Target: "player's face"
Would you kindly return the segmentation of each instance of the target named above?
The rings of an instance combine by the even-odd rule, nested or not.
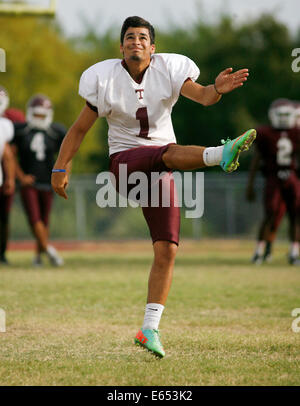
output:
[[[126,32],[124,36],[123,44],[120,45],[120,50],[123,55],[125,60],[140,61],[150,60],[151,56],[155,51],[155,45],[151,44],[149,32],[148,28],[142,27],[129,27]]]
[[[269,116],[273,127],[279,129],[290,129],[294,127],[295,125],[295,112],[293,107],[289,105],[282,105],[274,108],[270,110],[270,114]]]

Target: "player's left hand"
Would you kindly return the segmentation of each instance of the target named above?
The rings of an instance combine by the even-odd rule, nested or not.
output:
[[[241,87],[246,80],[249,75],[249,73],[248,69],[242,69],[235,72],[234,73],[232,68],[227,68],[218,75],[215,80],[215,86],[216,88],[219,93],[224,94],[230,92],[235,89]]]
[[[56,173],[52,173],[51,180],[52,187],[55,192],[60,196],[66,199],[68,199],[68,197],[65,191],[66,188],[68,184],[68,174],[63,172],[54,172]]]

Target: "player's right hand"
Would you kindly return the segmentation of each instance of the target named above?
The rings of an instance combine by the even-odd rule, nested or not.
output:
[[[66,199],[68,199],[68,197],[65,191],[66,186],[67,188],[68,182],[68,177],[67,173],[63,172],[54,172],[53,174],[52,172],[51,182],[53,190],[60,196]]]

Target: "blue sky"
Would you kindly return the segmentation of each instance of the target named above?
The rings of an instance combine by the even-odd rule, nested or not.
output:
[[[199,14],[196,10],[200,7],[202,16],[212,21],[219,15],[221,11],[226,10],[232,15],[237,23],[245,21],[252,17],[255,17],[267,11],[275,12],[278,18],[282,21],[294,32],[300,24],[300,0],[243,0],[150,0],[152,1],[130,0],[57,0],[57,17],[67,35],[81,34],[83,27],[81,21],[82,15],[102,32],[115,23],[118,30],[126,17],[130,15],[139,15],[149,20],[157,28],[162,29],[166,29],[173,24],[188,28],[189,24],[194,21]]]

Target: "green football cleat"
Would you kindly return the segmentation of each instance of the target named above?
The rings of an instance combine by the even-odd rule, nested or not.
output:
[[[151,352],[155,355],[161,358],[165,356],[165,352],[162,346],[160,339],[160,334],[158,330],[144,329],[140,329],[137,334],[134,340],[134,343],[141,346],[145,348]]]
[[[248,150],[251,145],[256,137],[256,130],[250,129],[240,136],[233,140],[228,139],[225,141],[223,140],[221,141],[224,146],[222,157],[222,161],[221,161],[220,165],[225,172],[229,173],[237,169],[239,165],[238,160],[241,152]]]

